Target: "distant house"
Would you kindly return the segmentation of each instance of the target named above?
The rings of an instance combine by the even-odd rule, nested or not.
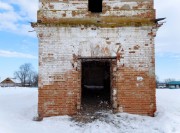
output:
[[[172,81],[167,83],[167,87],[171,89],[178,88],[180,88],[180,81]]]
[[[7,78],[1,82],[0,85],[2,87],[12,87],[16,86],[16,84],[12,79],[8,78]]]
[[[157,83],[157,88],[166,88],[167,84],[166,86],[166,83]]]

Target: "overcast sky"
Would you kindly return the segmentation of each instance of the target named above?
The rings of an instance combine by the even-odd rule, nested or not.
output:
[[[159,29],[157,33],[155,45],[156,45],[156,75],[161,79],[159,80],[163,80],[167,78],[175,78],[176,80],[180,80],[180,25],[179,27],[180,19],[180,10],[179,6],[180,4],[180,0],[166,0],[168,1],[162,0],[155,0],[155,6],[157,17],[158,18],[166,17],[166,23]]]
[[[31,27],[29,22],[36,22],[36,15],[38,7],[38,0],[0,0],[0,81],[7,77],[13,77],[14,71],[18,70],[19,66],[25,63],[31,63],[36,71],[38,70],[38,43],[37,38],[35,32],[27,32],[30,31],[34,31]],[[156,46],[156,74],[161,81],[168,78],[173,78],[180,81],[180,25],[179,27],[180,19],[180,10],[179,6],[180,4],[180,0],[155,0],[155,6],[157,18],[167,17],[166,22],[158,31],[155,44]]]

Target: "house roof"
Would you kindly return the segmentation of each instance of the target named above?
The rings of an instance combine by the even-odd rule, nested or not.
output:
[[[169,85],[180,85],[180,81],[172,81],[170,82],[166,83]]]
[[[166,85],[166,83],[156,83],[159,85]]]
[[[9,78],[7,78],[1,82],[2,84],[5,83],[16,83],[14,81]]]

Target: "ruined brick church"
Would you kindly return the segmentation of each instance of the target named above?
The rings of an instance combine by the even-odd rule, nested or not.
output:
[[[156,109],[155,82],[155,60],[154,39],[159,24],[155,20],[155,10],[153,4],[153,0],[40,0],[39,9],[37,16],[37,22],[32,24],[36,31],[39,41],[39,85],[38,114],[42,117],[60,115],[72,115],[85,108],[86,102],[91,101],[97,108],[101,102],[105,101],[114,112],[125,112],[129,113],[153,116]]]

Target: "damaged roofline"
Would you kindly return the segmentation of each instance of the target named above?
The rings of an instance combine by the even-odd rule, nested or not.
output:
[[[144,26],[151,26],[157,24],[156,21],[156,19],[142,18],[138,18],[120,17],[106,17],[97,20],[96,18],[64,18],[53,20],[55,19],[46,19],[42,21],[43,20],[39,20],[36,22],[31,22],[31,25],[33,28],[39,26],[39,25],[52,26],[63,26],[63,27],[78,26],[83,25],[88,26],[93,25],[99,27],[111,27],[109,28],[118,27],[129,27],[133,26],[137,27]]]

